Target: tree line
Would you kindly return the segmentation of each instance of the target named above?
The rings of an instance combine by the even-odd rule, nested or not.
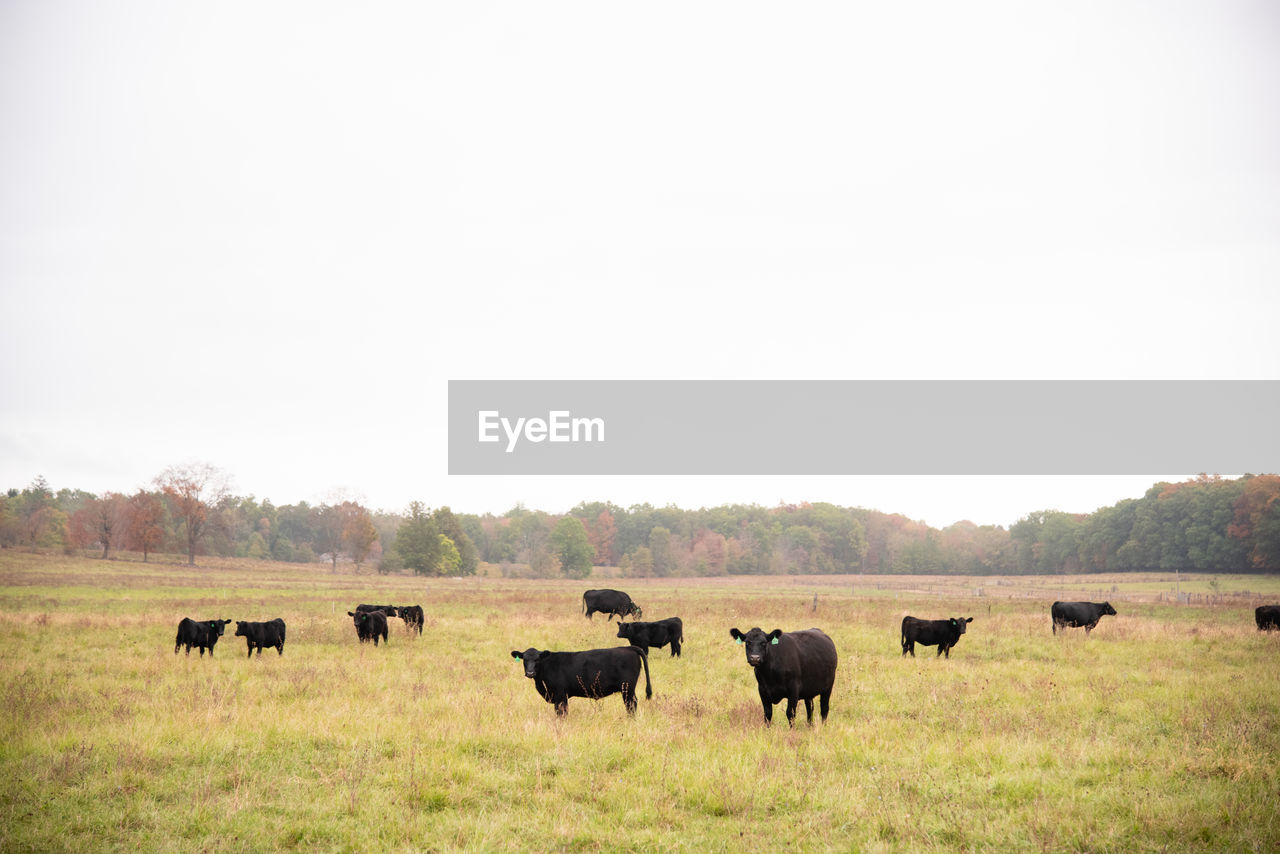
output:
[[[99,550],[105,559],[115,550],[186,555],[190,564],[201,554],[304,562],[321,561],[383,571],[455,576],[475,574],[481,561],[499,566],[505,576],[586,578],[594,566],[617,566],[630,577],[839,573],[1015,575],[1133,571],[1280,572],[1280,475],[1248,475],[1234,480],[1204,475],[1180,483],[1157,482],[1143,495],[1083,515],[1051,510],[1031,512],[1008,527],[960,522],[938,530],[902,515],[824,503],[729,505],[694,510],[639,504],[624,508],[609,502],[584,502],[559,515],[518,505],[502,515],[459,513],[413,501],[402,514],[370,510],[354,500],[276,506],[267,500],[231,495],[221,472],[203,464],[167,468],[147,491],[97,496],[74,488],[55,491],[41,478],[0,498],[0,547]]]

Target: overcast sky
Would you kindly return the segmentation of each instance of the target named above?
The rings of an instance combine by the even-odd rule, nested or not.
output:
[[[1120,477],[449,477],[445,458],[448,379],[1280,379],[1280,12],[1269,0],[919,3],[576,3],[70,2],[0,3],[0,488],[23,487],[42,474],[52,486],[133,492],[174,462],[207,461],[231,474],[234,491],[285,504],[343,494],[392,511],[415,499],[465,512],[503,512],[518,502],[557,513],[585,500],[700,506],[816,500],[881,509],[942,526],[961,519],[1007,525],[1034,509],[1094,510],[1182,472]]]

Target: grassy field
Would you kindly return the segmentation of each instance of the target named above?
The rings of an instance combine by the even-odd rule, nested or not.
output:
[[[654,695],[629,719],[619,697],[570,701],[568,717],[558,719],[509,655],[514,648],[584,649],[617,644],[613,624],[581,617],[581,591],[594,582],[427,579],[329,573],[328,567],[211,560],[201,567],[6,553],[0,552],[0,845],[2,851],[534,851],[557,850],[726,851],[777,849],[863,851],[1274,851],[1280,848],[1280,634],[1255,631],[1253,605],[1280,600],[1280,578],[1252,576],[1120,576],[1041,579],[844,577],[621,580],[651,620],[678,614],[686,626],[683,658],[651,654]],[[835,640],[841,660],[828,723],[787,729],[781,706],[766,729],[751,672],[727,629],[763,629],[821,627]],[[285,649],[249,659],[230,628],[211,659],[172,653],[176,624],[182,618],[284,619],[289,626]],[[920,617],[974,616],[951,658],[901,658],[897,626],[907,613]],[[347,611],[359,602],[422,603],[426,633],[411,637],[395,619],[387,646],[358,645]],[[1047,605],[1072,590],[1070,598],[1109,599],[1116,608],[1087,639],[1081,629],[1052,636]],[[1188,606],[1159,601],[1176,586],[1204,597]]]

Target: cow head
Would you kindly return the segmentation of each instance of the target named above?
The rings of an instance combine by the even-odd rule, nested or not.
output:
[[[521,652],[513,650],[511,653],[512,658],[523,663],[526,677],[531,678],[535,678],[537,661],[545,652],[531,648]]]
[[[220,637],[224,635],[225,628],[232,620],[226,619],[228,620],[212,620],[208,621],[208,626],[210,630]]]
[[[237,627],[235,632],[235,636],[248,636],[247,628],[248,622],[246,621],[236,621]]]
[[[642,609],[638,605],[633,602],[630,606],[629,613],[631,615],[638,619],[642,617]]]
[[[973,618],[972,617],[966,618],[953,618],[950,619],[950,624],[958,629],[958,634],[964,634],[968,623],[972,622]]]
[[[627,624],[619,622],[617,626],[618,631],[616,637],[620,638],[629,639],[633,638],[634,628],[634,624]]]
[[[1117,615],[1117,613],[1114,609],[1109,602],[1104,602],[1101,607],[1102,607],[1101,613],[1104,615]]]
[[[744,634],[736,628],[730,628],[730,634],[739,644],[744,645],[748,664],[753,667],[759,666],[765,659],[769,646],[778,644],[782,629],[776,629],[766,634],[762,629],[756,627]]]

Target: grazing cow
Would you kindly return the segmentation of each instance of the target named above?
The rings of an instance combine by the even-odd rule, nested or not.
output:
[[[1255,619],[1258,630],[1265,630],[1280,629],[1280,605],[1264,605],[1256,607],[1255,614]]]
[[[266,622],[237,621],[235,636],[245,636],[247,644],[249,657],[253,656],[255,647],[260,658],[263,647],[275,647],[282,656],[285,639],[286,629],[285,623],[280,617]]]
[[[530,648],[522,652],[512,650],[511,657],[523,663],[526,677],[533,679],[540,696],[553,705],[558,716],[566,715],[569,697],[601,698],[620,691],[628,714],[634,714],[638,703],[636,689],[642,663],[646,681],[646,699],[652,697],[647,656],[644,650],[633,646],[573,652],[554,652]]]
[[[785,633],[779,628],[767,634],[757,627],[744,634],[736,628],[730,629],[730,635],[745,647],[747,662],[754,669],[766,724],[771,724],[774,703],[787,699],[786,714],[790,726],[794,727],[798,701],[804,699],[808,722],[813,724],[813,697],[819,696],[821,719],[826,721],[837,665],[837,653],[834,644],[827,635],[817,628]]]
[[[380,605],[358,604],[355,609],[357,612],[366,611],[372,611],[379,610],[383,612],[386,617],[395,617],[399,615],[396,606],[386,605]]]
[[[945,620],[923,620],[905,615],[901,625],[901,643],[904,657],[909,652],[915,658],[914,647],[916,643],[938,646],[937,655],[944,655],[949,659],[949,651],[958,641],[959,637],[965,633],[968,624],[974,618],[952,618]]]
[[[347,612],[353,619],[358,638],[361,643],[371,640],[377,647],[379,636],[384,641],[388,641],[388,632],[387,615],[380,610]]]
[[[629,595],[624,592],[610,589],[586,590],[583,595],[583,606],[584,614],[590,619],[595,612],[607,613],[610,621],[615,614],[619,616],[620,621],[628,615],[642,616],[641,608],[633,602]]]
[[[178,626],[175,644],[175,655],[184,644],[188,656],[192,647],[198,647],[202,658],[207,647],[211,658],[218,639],[224,634],[225,627],[232,620],[210,620],[196,621],[183,617]]]
[[[410,630],[416,629],[419,635],[423,634],[424,614],[421,605],[413,605],[411,606],[401,606],[397,608],[398,615]]]
[[[681,618],[673,617],[653,622],[645,622],[635,621],[630,624],[620,623],[617,629],[617,637],[627,639],[635,646],[642,648],[647,652],[650,647],[659,648],[671,643],[671,657],[680,657],[683,639]]]
[[[1068,602],[1056,601],[1051,605],[1052,628],[1055,635],[1059,627],[1084,627],[1087,635],[1098,623],[1101,616],[1118,614],[1108,602],[1101,603],[1083,602]]]

